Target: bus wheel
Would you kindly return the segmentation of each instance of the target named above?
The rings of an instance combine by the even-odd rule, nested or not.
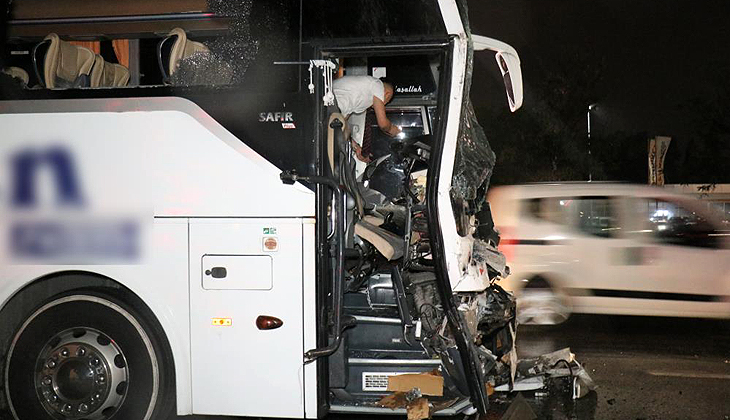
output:
[[[16,332],[7,354],[4,383],[10,408],[15,420],[78,419],[90,420],[115,419],[134,419],[147,420],[160,413],[160,407],[165,405],[160,375],[163,356],[143,319],[131,310],[108,298],[89,294],[74,294],[53,299],[32,313]]]

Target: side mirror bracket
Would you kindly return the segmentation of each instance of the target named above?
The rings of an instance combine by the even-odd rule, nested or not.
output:
[[[494,39],[478,35],[472,35],[474,51],[490,50],[495,52],[495,58],[502,74],[510,108],[513,113],[522,106],[524,96],[523,83],[520,60],[518,53],[513,47],[501,41]]]

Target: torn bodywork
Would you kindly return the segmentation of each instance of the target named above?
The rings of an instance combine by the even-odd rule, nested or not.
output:
[[[443,380],[443,395],[423,396],[425,383],[418,383],[395,399],[410,407],[421,398],[454,414],[470,407],[486,412],[489,391],[506,384],[511,389],[518,375],[515,298],[496,283],[510,273],[504,256],[498,251],[499,239],[485,195],[496,159],[469,101],[473,50],[465,2],[439,2],[442,14],[449,15],[447,33],[457,35],[413,53],[403,61],[401,48],[382,53],[364,48],[360,57],[336,48],[330,53],[323,47],[322,59],[338,66],[337,73],[367,75],[368,69],[388,67],[388,73],[398,75],[398,67],[407,61],[407,74],[421,74],[425,91],[417,95],[396,97],[386,110],[389,120],[403,129],[395,138],[379,133],[372,114],[343,116],[336,107],[322,104],[321,126],[322,165],[317,176],[299,176],[292,172],[282,174],[282,181],[317,184],[321,203],[317,214],[324,261],[319,270],[327,274],[319,327],[327,336],[304,356],[307,362],[326,358],[330,409],[345,412],[372,412],[389,392],[390,378],[406,374],[422,374],[437,369]],[[331,77],[325,77],[316,100],[331,90]],[[422,401],[415,405],[424,414]]]

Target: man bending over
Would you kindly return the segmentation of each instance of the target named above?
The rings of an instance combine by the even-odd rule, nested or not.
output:
[[[352,114],[359,114],[365,112],[369,107],[373,108],[379,128],[390,137],[394,137],[400,133],[401,129],[392,123],[386,116],[385,105],[391,101],[394,93],[394,87],[389,83],[383,83],[380,79],[370,76],[345,76],[333,81],[333,92],[336,98],[338,107],[346,119]],[[353,146],[359,158],[364,160],[360,153],[360,146],[355,143]]]

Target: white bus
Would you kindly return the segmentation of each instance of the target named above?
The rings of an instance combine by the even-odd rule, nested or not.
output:
[[[164,419],[176,414],[319,418],[330,412],[378,413],[392,375],[436,371],[443,377],[443,414],[488,407],[487,387],[508,383],[514,358],[514,299],[493,282],[508,274],[484,195],[495,158],[468,102],[473,51],[492,50],[506,83],[508,105],[515,111],[522,103],[521,69],[516,51],[505,43],[469,34],[465,0],[423,0],[418,2],[290,0],[66,1],[14,0],[6,17],[0,79],[0,289],[0,416],[18,420],[67,419]],[[332,80],[343,75],[385,76],[398,92],[387,108],[389,119],[403,130],[396,138],[386,137],[362,114],[345,119],[332,104]],[[369,163],[358,161],[349,134],[367,154]]]

